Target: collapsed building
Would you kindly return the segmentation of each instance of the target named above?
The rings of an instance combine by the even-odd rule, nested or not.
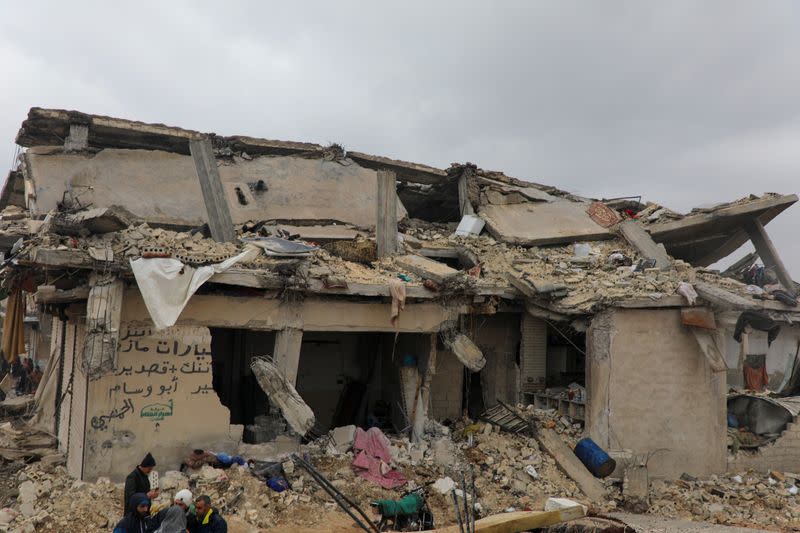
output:
[[[595,200],[461,163],[446,170],[315,144],[218,135],[69,111],[33,108],[15,140],[25,149],[0,194],[0,244],[5,252],[2,281],[10,296],[48,319],[49,360],[36,399],[35,425],[57,436],[71,474],[82,479],[121,478],[150,449],[167,468],[177,468],[189,449],[235,450],[241,445],[271,443],[278,452],[341,425],[373,425],[413,435],[425,432],[426,420],[451,421],[466,415],[474,419],[498,403],[534,403],[585,423],[585,434],[614,454],[649,455],[649,474],[657,477],[702,476],[750,466],[788,469],[800,459],[800,448],[794,438],[800,370],[795,368],[800,340],[795,285],[764,227],[798,199],[795,195],[766,194],[681,214],[635,197]],[[308,428],[281,410],[287,406],[264,392],[252,363],[267,356],[315,415]],[[722,273],[707,268],[750,241],[757,251]],[[743,392],[728,399],[729,388],[781,391],[781,398]],[[727,453],[732,439],[738,454]]]

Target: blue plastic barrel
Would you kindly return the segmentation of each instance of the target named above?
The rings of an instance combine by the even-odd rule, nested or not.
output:
[[[587,468],[595,477],[604,478],[610,475],[616,469],[616,462],[602,449],[593,441],[587,437],[579,441],[576,445],[574,451],[576,455]]]

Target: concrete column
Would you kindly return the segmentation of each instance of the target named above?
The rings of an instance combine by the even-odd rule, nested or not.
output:
[[[287,328],[282,330],[277,331],[275,339],[274,354],[274,360],[277,367],[284,375],[291,384],[296,387],[297,376],[299,364],[299,360],[302,342],[303,332],[302,330],[291,328]]]
[[[397,253],[397,207],[396,174],[392,171],[377,171],[377,194],[376,217],[376,240],[378,257],[383,257]]]
[[[756,219],[746,223],[744,227],[759,256],[762,260],[765,267],[773,270],[776,274],[780,282],[789,293],[796,294],[794,281],[782,261],[774,245],[765,230],[764,225]]]

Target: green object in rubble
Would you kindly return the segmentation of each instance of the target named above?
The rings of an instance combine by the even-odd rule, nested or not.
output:
[[[418,493],[412,493],[398,500],[377,500],[372,503],[377,506],[382,516],[389,517],[416,514],[423,508],[424,502],[423,498]]]

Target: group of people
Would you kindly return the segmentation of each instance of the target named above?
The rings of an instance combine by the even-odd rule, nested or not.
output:
[[[12,379],[14,392],[18,395],[34,394],[43,376],[42,371],[38,363],[31,358],[21,355],[15,359],[13,363],[9,364],[6,360],[2,351],[0,351],[0,378],[10,373]],[[5,400],[6,394],[0,389],[0,400]]]
[[[151,488],[149,476],[157,463],[149,452],[138,466],[127,476],[124,491],[124,517],[116,525],[113,533],[227,533],[227,524],[223,517],[212,506],[210,497],[204,494],[194,499],[190,490],[184,489],[176,492],[171,506],[153,513],[151,506],[152,500],[159,496],[159,488]]]

